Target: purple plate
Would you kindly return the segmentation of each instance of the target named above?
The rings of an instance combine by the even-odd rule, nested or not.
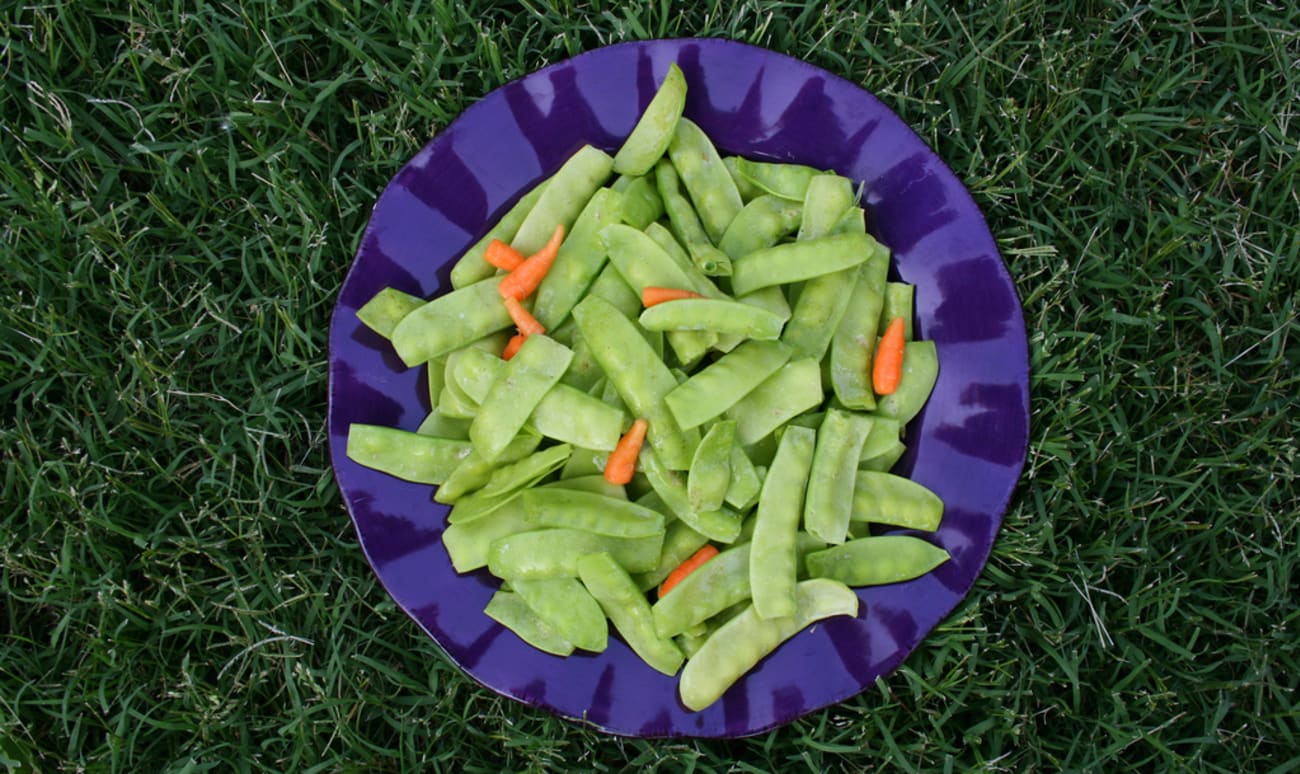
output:
[[[967,593],[984,566],[1025,460],[1028,429],[1028,355],[1024,320],[1013,284],[978,207],[958,179],[901,119],[863,88],[796,59],[731,41],[690,39],[619,44],[580,55],[503,86],[470,107],[401,169],[380,197],[338,299],[330,327],[329,433],[334,470],[368,560],[394,600],[474,679],[501,694],[620,735],[727,737],[758,733],[855,695],[898,666]],[[794,636],[706,711],[692,714],[677,700],[677,682],[648,668],[615,636],[604,654],[556,658],[531,648],[482,613],[497,584],[485,571],[457,576],[440,542],[447,508],[431,501],[431,489],[363,468],[345,457],[347,427],[356,421],[414,430],[429,411],[424,368],[404,369],[385,341],[358,323],[355,310],[386,285],[427,298],[449,289],[448,272],[455,259],[530,185],[553,171],[584,142],[615,151],[674,60],[682,67],[689,85],[686,114],[704,128],[725,153],[803,163],[865,181],[869,229],[893,250],[896,275],[916,286],[917,337],[936,340],[942,369],[930,404],[908,428],[909,451],[896,468],[940,494],[947,506],[935,539],[953,560],[913,582],[859,590],[864,610],[856,619],[832,619]]]

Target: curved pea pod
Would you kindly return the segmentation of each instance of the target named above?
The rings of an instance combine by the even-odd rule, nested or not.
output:
[[[613,170],[620,174],[634,176],[646,174],[663,155],[672,139],[677,124],[683,111],[687,89],[685,77],[676,63],[672,63],[659,87],[626,140],[614,157]]]
[[[772,195],[798,202],[804,201],[810,180],[822,172],[814,168],[797,164],[773,162],[763,162],[742,158],[736,160],[736,172],[758,189]]]
[[[555,628],[538,616],[518,594],[499,590],[493,595],[484,611],[487,616],[513,632],[530,645],[549,654],[565,657],[574,652],[574,645],[559,634]]]
[[[803,240],[824,236],[830,233],[842,215],[856,204],[857,199],[852,180],[833,173],[824,173],[815,176],[808,182],[803,205],[804,214],[797,238]]]
[[[402,318],[393,329],[391,340],[395,351],[407,366],[414,366],[461,348],[514,324],[502,303],[497,288],[501,278],[491,277],[484,280],[435,298]]]
[[[640,291],[632,288],[624,278],[615,265],[609,263],[601,272],[588,290],[587,296],[597,297],[609,303],[626,318],[634,320],[642,308]]]
[[[739,517],[726,507],[710,511],[698,511],[691,507],[685,483],[672,471],[668,469],[653,450],[643,448],[640,459],[650,485],[679,519],[696,531],[717,542],[729,543],[735,540],[740,531],[741,523]]]
[[[441,484],[469,454],[472,448],[468,442],[427,436],[389,427],[353,423],[349,428],[346,450],[347,457],[359,464],[411,482],[426,484]]]
[[[541,526],[570,528],[618,538],[641,538],[662,535],[664,531],[664,517],[657,512],[628,501],[564,488],[549,487],[532,489],[523,493],[521,500],[531,519]]]
[[[695,453],[688,473],[687,490],[690,507],[697,511],[711,511],[721,508],[731,480],[731,460],[734,447],[735,423],[729,420],[716,423],[704,436]]]
[[[424,299],[387,286],[380,291],[362,306],[356,313],[359,320],[368,327],[385,338],[389,338],[397,324],[408,314],[426,303]]]
[[[886,282],[884,301],[879,326],[882,331],[894,318],[900,317],[904,318],[904,337],[906,341],[911,341],[913,336],[914,296],[915,288],[912,284],[897,282]]]
[[[906,445],[900,441],[895,441],[889,448],[876,455],[870,457],[859,462],[859,470],[887,472],[899,461],[907,449]]]
[[[541,436],[535,433],[522,432],[508,444],[496,462],[488,462],[473,450],[434,492],[434,501],[450,505],[466,494],[482,487],[489,482],[494,471],[501,465],[515,462],[533,453],[541,443]]]
[[[725,156],[722,162],[727,169],[741,197],[743,203],[747,203],[764,194],[763,190],[758,187],[740,173],[738,167],[741,157],[733,156]]]
[[[655,176],[664,209],[677,239],[688,255],[691,265],[698,273],[719,276],[731,274],[730,258],[715,247],[690,202],[680,189],[678,175],[672,163],[665,159],[656,165]],[[716,288],[711,294],[709,289],[697,286],[695,291],[710,295],[716,295]]]
[[[565,577],[532,580],[516,579],[511,584],[513,589],[536,615],[551,626],[555,632],[578,648],[593,652],[601,652],[606,649],[608,632],[605,616],[598,602],[576,578]]]
[[[720,240],[718,247],[734,261],[741,260],[750,253],[773,245],[799,227],[804,209],[800,203],[765,194],[749,202],[735,217]]]
[[[755,388],[725,411],[726,416],[737,421],[737,440],[745,447],[751,446],[769,435],[787,421],[819,405],[823,399],[820,364],[813,359],[799,359],[788,362]]]
[[[877,330],[888,264],[887,254],[882,251],[873,254],[870,260],[859,267],[858,274],[848,306],[840,320],[831,341],[829,358],[831,381],[836,397],[847,408],[867,410],[875,409],[876,403],[871,384],[871,365],[877,337]]]
[[[711,298],[726,298],[717,288],[692,265],[682,265],[650,235],[624,224],[613,224],[602,229],[601,236],[610,260],[636,295],[640,306],[640,295],[646,286],[656,286],[689,289]]]
[[[778,618],[794,615],[796,611],[795,589],[798,563],[797,535],[808,477],[815,447],[816,433],[808,428],[792,427],[786,429],[762,488],[757,509],[750,561],[750,584],[755,609],[761,618]]]
[[[688,630],[733,605],[751,598],[749,571],[751,544],[744,543],[723,551],[694,570],[654,604],[651,608],[657,632],[660,636],[670,637]]]
[[[511,535],[537,529],[537,525],[531,521],[519,500],[515,499],[504,504],[484,517],[465,523],[449,524],[442,534],[442,542],[457,573],[464,573],[487,566],[489,548],[495,540]]]
[[[657,562],[663,539],[663,534],[644,538],[616,538],[574,529],[553,528],[525,531],[497,539],[490,545],[488,553],[488,569],[494,575],[507,580],[556,577],[578,577],[578,561],[583,557],[594,553],[609,552],[621,566],[632,572],[645,572],[653,569]]]
[[[654,181],[647,175],[633,178],[619,178],[628,181],[620,191],[623,195],[619,216],[619,220],[635,228],[643,230],[664,215],[663,205]]]
[[[861,451],[860,462],[870,459],[891,449],[901,438],[902,424],[894,419],[873,414],[871,429]]]
[[[560,472],[560,480],[593,475],[602,475],[609,453],[604,451],[579,448],[575,448]]]
[[[517,497],[526,489],[563,466],[570,456],[572,447],[562,444],[536,452],[514,463],[500,467],[493,472],[488,481],[479,491],[459,498],[448,516],[448,524],[467,523],[485,516]]]
[[[596,191],[579,215],[562,242],[553,264],[536,290],[532,314],[550,332],[567,320],[574,305],[581,299],[606,263],[606,253],[599,234],[604,227],[619,220],[625,196],[606,187]]]
[[[910,580],[922,576],[950,559],[947,551],[922,539],[906,535],[886,535],[877,537],[864,537],[808,554],[805,559],[810,575],[817,578],[828,578],[853,586],[883,585]]]
[[[785,320],[776,314],[755,306],[735,301],[690,298],[664,302],[648,308],[641,313],[639,321],[643,328],[653,331],[709,331],[740,336],[757,340],[777,340]]]
[[[541,400],[560,380],[572,359],[572,351],[543,335],[529,335],[516,354],[507,364],[505,372],[494,382],[470,428],[470,437],[475,449],[487,460],[494,461],[523,427]]]
[[[636,326],[605,301],[588,296],[575,308],[574,314],[584,337],[590,345],[594,357],[635,416],[644,418],[650,423],[647,436],[650,444],[670,468],[682,470],[689,467],[691,457],[700,437],[698,431],[679,429],[663,398],[678,385],[675,378],[638,331]]]
[[[791,358],[791,349],[776,342],[750,341],[742,344],[734,350],[692,376],[665,396],[666,405],[683,428],[694,428],[726,411],[780,370]]]
[[[849,233],[856,233],[863,234],[867,233],[865,222],[865,210],[859,206],[848,208],[832,226],[828,233],[832,234]]]
[[[590,145],[585,145],[568,159],[552,177],[545,190],[519,226],[510,244],[525,256],[535,253],[543,247],[553,234],[557,224],[562,223],[568,230],[589,200],[609,176],[614,160],[606,153]]]
[[[652,668],[669,676],[675,675],[684,660],[682,652],[671,640],[659,637],[655,632],[649,604],[620,561],[608,553],[594,553],[581,558],[577,565],[582,582],[597,601],[630,648]]]
[[[451,285],[455,289],[462,288],[493,276],[498,269],[483,258],[487,245],[494,239],[509,243],[513,240],[521,224],[540,198],[549,183],[549,178],[541,181],[521,197],[493,226],[482,238],[468,249],[458,260],[450,272]]]
[[[875,242],[869,235],[848,233],[782,244],[754,251],[735,263],[732,276],[732,289],[738,295],[744,295],[767,286],[805,281],[820,275],[838,271],[861,264],[876,252]]]
[[[659,559],[655,569],[635,575],[634,580],[641,591],[648,591],[663,582],[671,572],[708,542],[708,538],[694,530],[680,520],[676,520],[667,526]]]
[[[416,430],[417,434],[455,440],[468,441],[468,434],[469,420],[445,416],[435,407]]]
[[[906,528],[929,531],[936,531],[941,523],[944,506],[940,497],[924,486],[912,480],[886,472],[868,471],[859,471],[854,478],[854,488],[851,513],[851,520],[891,525]]]
[[[714,244],[720,240],[728,226],[742,208],[743,204],[739,193],[718,152],[703,130],[687,118],[681,118],[678,122],[667,150],[668,155],[694,205],[706,233]]]
[[[938,377],[939,364],[935,342],[929,340],[908,342],[905,346],[901,380],[895,392],[879,399],[876,410],[879,414],[896,419],[903,423],[910,422],[920,411],[930,396]]]
[[[761,619],[752,607],[738,614],[712,634],[683,670],[679,685],[680,698],[685,706],[694,711],[703,710],[719,698],[741,677],[785,641],[814,622],[839,615],[854,616],[858,615],[859,601],[855,593],[842,583],[820,579],[800,582],[796,588],[796,613],[790,617],[774,619]]]
[[[732,272],[732,261],[726,253],[706,242],[698,242],[688,245],[687,249],[694,265],[699,271],[708,276],[730,276]]]
[[[624,486],[610,483],[600,474],[565,478],[543,485],[544,488],[566,489],[593,494],[624,501],[629,500]]]
[[[677,240],[670,230],[659,222],[649,224],[642,231],[653,240],[685,273],[693,263],[691,257],[686,250]]]
[[[831,408],[827,413],[817,432],[816,447],[809,476],[803,514],[805,530],[827,543],[836,544],[845,542],[854,501],[855,477],[862,447],[871,430],[872,418]]]
[[[762,482],[751,460],[737,442],[731,449],[730,471],[731,476],[724,498],[725,502],[735,508],[742,511],[753,505],[759,495]]]

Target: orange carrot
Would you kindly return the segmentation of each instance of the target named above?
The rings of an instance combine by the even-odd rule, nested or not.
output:
[[[647,308],[669,301],[703,297],[701,294],[687,290],[655,286],[645,286],[642,292],[642,305]]]
[[[877,395],[890,395],[896,391],[901,380],[905,345],[905,321],[901,316],[891,320],[877,345],[872,370],[872,380],[873,388]]]
[[[509,314],[518,329],[519,333],[525,336],[546,333],[546,328],[515,298],[506,296],[503,300]]]
[[[486,262],[500,269],[507,271],[512,271],[525,261],[524,257],[514,248],[501,240],[493,239],[487,246],[483,257]]]
[[[719,553],[718,549],[710,544],[706,544],[671,572],[659,587],[657,597],[662,598],[687,576]]]
[[[648,424],[647,420],[639,417],[622,437],[608,458],[604,472],[604,478],[611,483],[618,485],[626,485],[633,477],[639,453],[644,442]]]
[[[509,340],[502,353],[502,359],[509,360],[516,354],[524,342],[526,338],[525,334],[519,333]]]
[[[536,253],[530,256],[501,280],[498,290],[502,297],[512,297],[518,300],[524,299],[536,289],[552,266],[565,233],[565,228],[562,223],[557,225],[550,240]]]

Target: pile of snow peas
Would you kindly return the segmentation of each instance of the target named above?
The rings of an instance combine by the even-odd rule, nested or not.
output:
[[[895,583],[922,576],[950,558],[945,550],[914,534],[938,529],[944,505],[933,491],[889,471],[903,453],[906,427],[928,399],[940,367],[934,343],[912,339],[913,288],[887,279],[890,251],[867,233],[859,190],[849,178],[800,165],[722,156],[705,133],[684,115],[686,80],[675,64],[616,156],[586,145],[526,194],[453,266],[452,291],[429,300],[385,288],[357,312],[361,322],[387,338],[407,367],[426,366],[432,411],[415,432],[358,423],[350,428],[346,454],[359,463],[403,479],[437,486],[432,499],[451,506],[442,540],[458,573],[486,570],[502,581],[484,612],[536,648],[558,656],[608,647],[608,623],[649,667],[679,679],[680,701],[692,711],[706,708],[781,643],[822,618],[861,613],[855,586]],[[518,261],[548,268],[533,286],[485,259],[489,249]],[[882,395],[873,384],[873,356],[888,345],[899,370]],[[611,475],[610,454],[632,443],[626,479]],[[519,312],[504,304],[505,280],[528,293]],[[629,437],[634,420],[644,420],[645,446]]]

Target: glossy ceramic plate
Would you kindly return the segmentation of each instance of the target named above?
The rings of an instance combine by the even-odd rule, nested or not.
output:
[[[470,676],[496,692],[615,733],[639,736],[740,736],[756,733],[853,696],[899,665],[968,592],[985,563],[1025,459],[1028,428],[1027,338],[1017,294],[985,222],[962,183],[894,113],[863,88],[803,62],[733,41],[688,39],[621,44],[583,54],[501,87],[469,108],[404,166],[381,195],[338,299],[330,329],[329,433],[334,470],[369,562],[393,598]],[[689,85],[686,115],[702,126],[725,153],[808,164],[864,181],[869,230],[893,250],[895,275],[915,285],[917,337],[936,340],[942,366],[929,406],[908,428],[909,451],[896,468],[941,495],[947,507],[935,540],[953,560],[913,582],[858,590],[864,604],[858,617],[831,619],[796,635],[703,713],[688,712],[677,699],[678,680],[652,671],[614,636],[606,653],[557,658],[532,649],[481,612],[498,583],[485,572],[455,574],[440,541],[447,508],[431,502],[432,487],[407,483],[354,464],[344,454],[348,426],[356,421],[415,430],[429,410],[424,368],[405,369],[385,341],[358,323],[355,310],[386,285],[428,298],[449,289],[449,267],[524,190],[553,171],[584,142],[615,152],[672,61],[682,67]]]

